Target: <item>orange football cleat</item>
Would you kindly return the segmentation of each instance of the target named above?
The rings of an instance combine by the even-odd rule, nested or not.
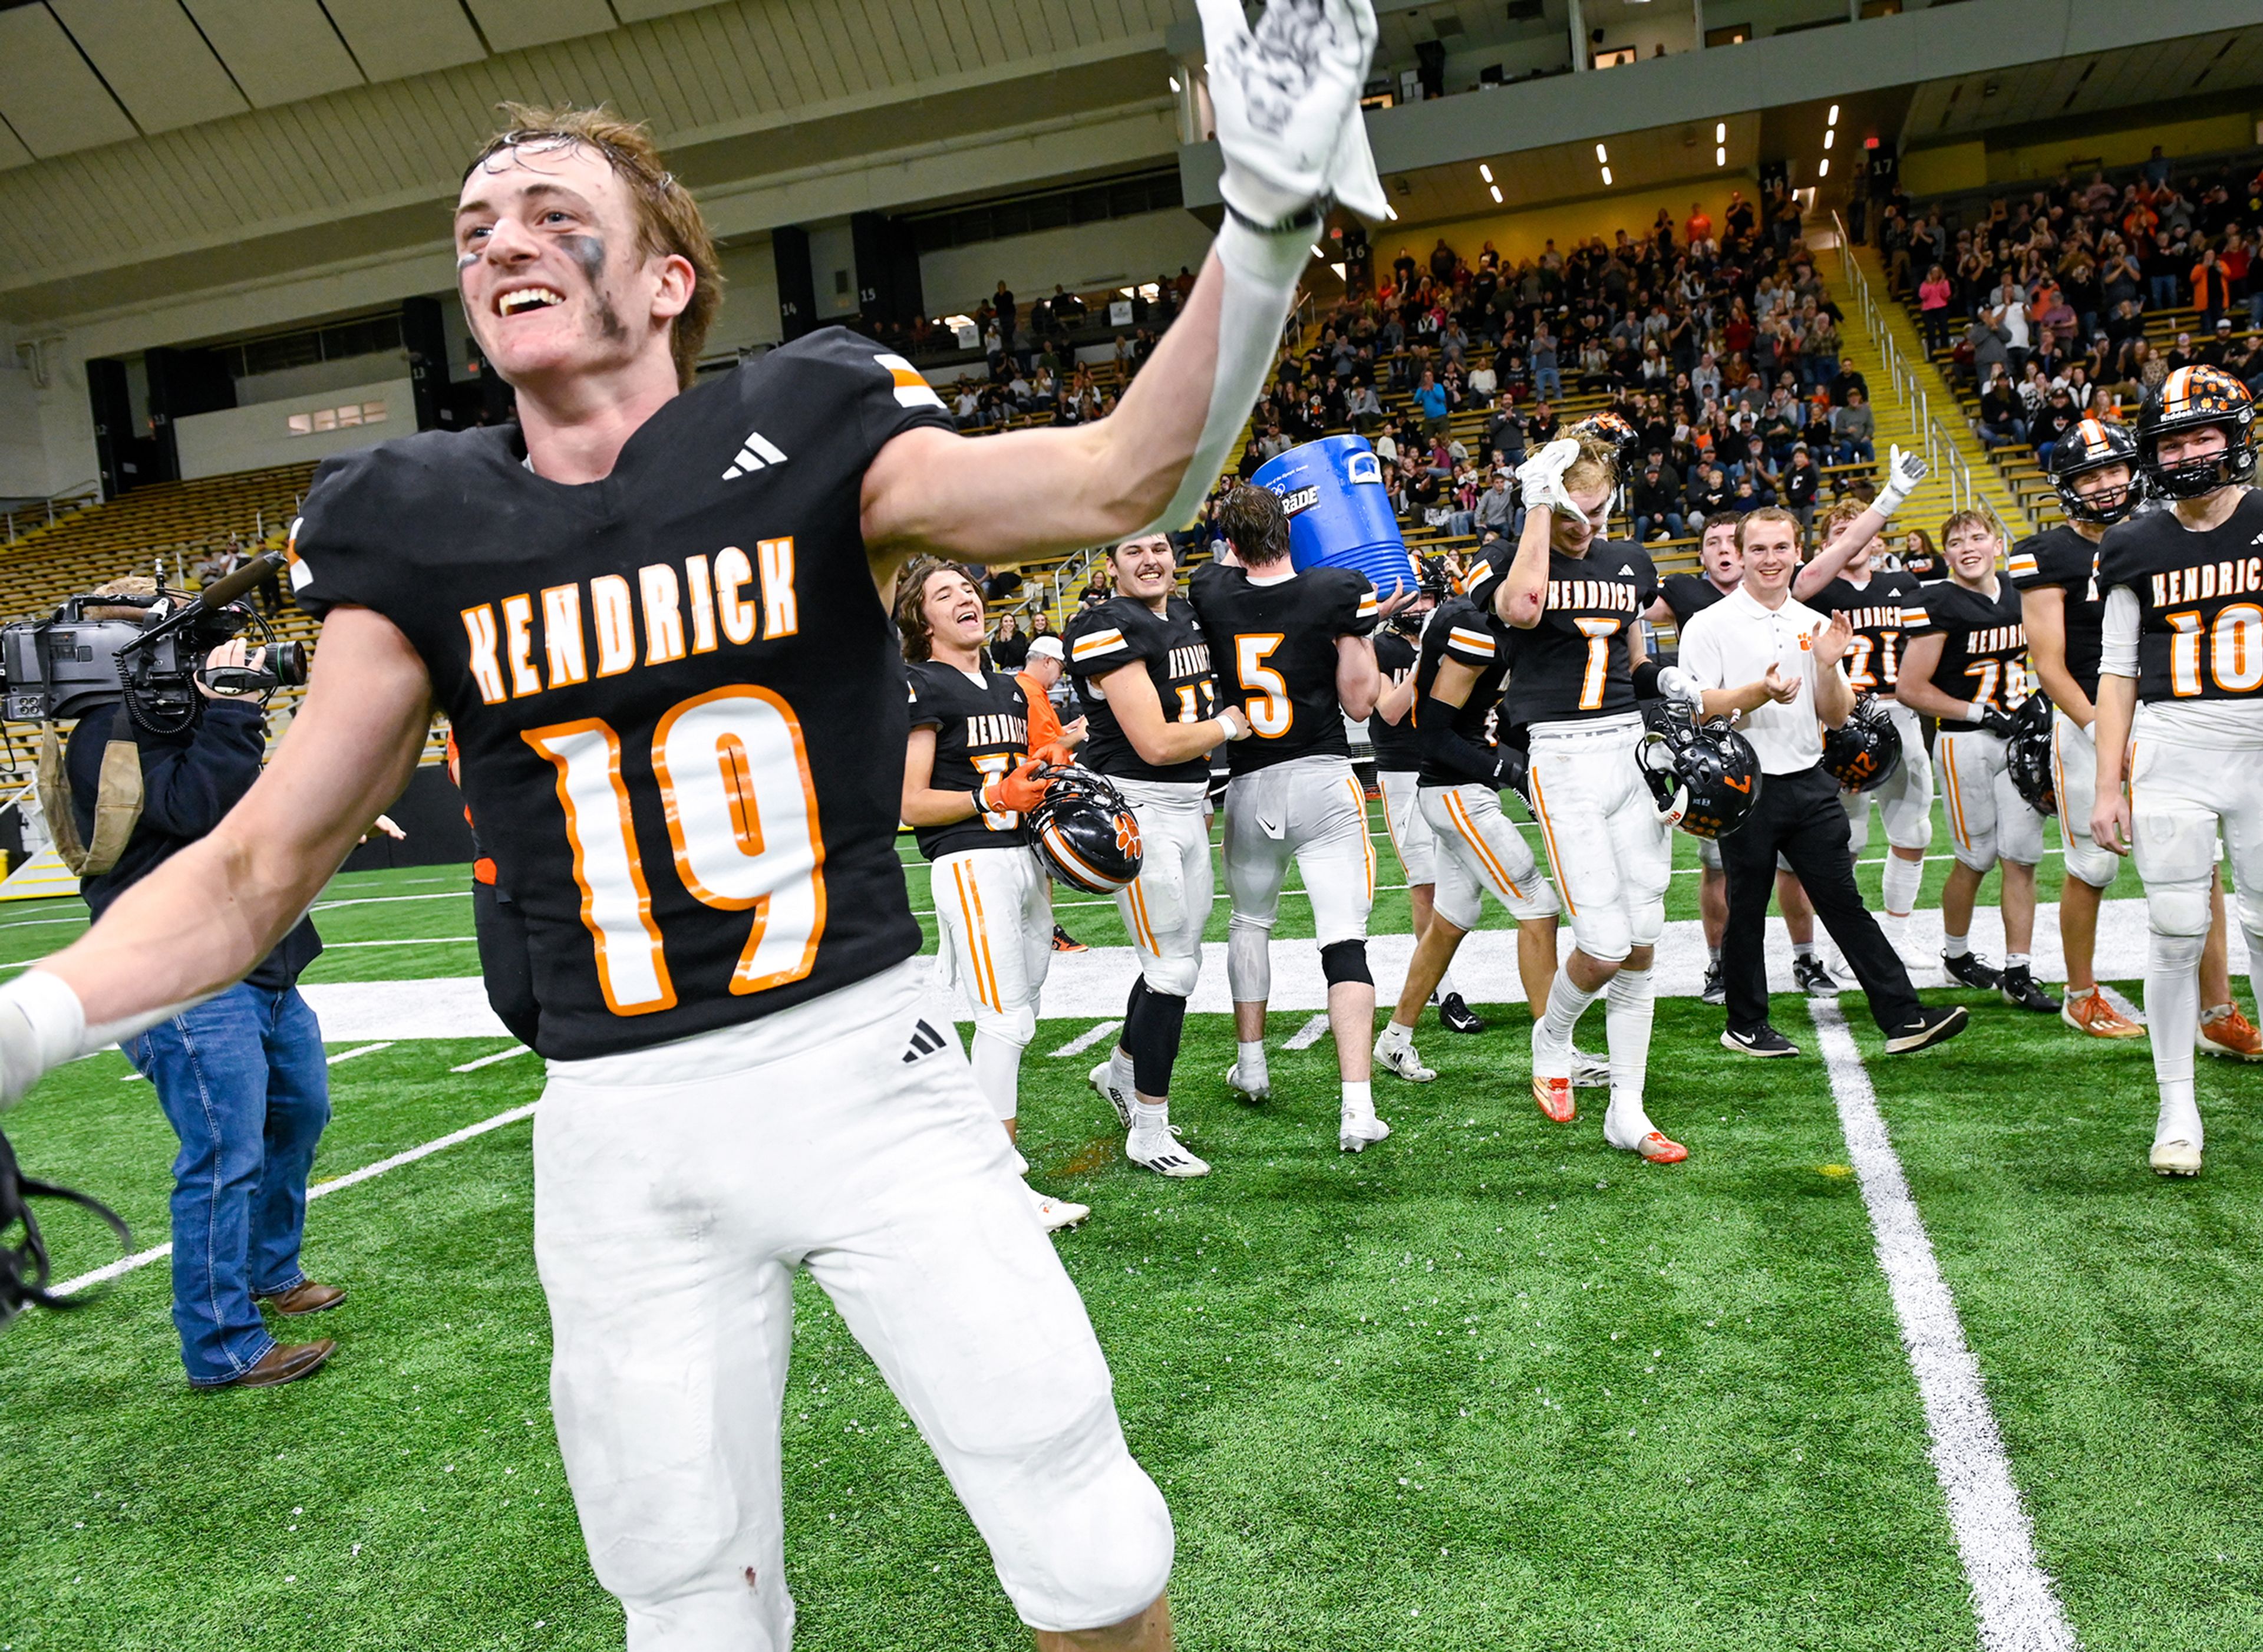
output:
[[[2089,993],[2078,996],[2070,991],[2062,1007],[2061,1018],[2064,1024],[2089,1036],[2103,1039],[2127,1039],[2144,1036],[2145,1027],[2122,1014],[2095,986]]]
[[[1532,1081],[1532,1093],[1540,1111],[1552,1122],[1565,1123],[1573,1121],[1577,1117],[1577,1105],[1571,1080],[1568,1076],[1550,1078],[1535,1076]]]
[[[1681,1163],[1688,1157],[1688,1149],[1683,1145],[1670,1140],[1653,1129],[1645,1134],[1637,1147],[1636,1151],[1646,1161],[1653,1163],[1665,1164]]]
[[[2263,1034],[2235,1005],[2218,1016],[2201,1021],[2196,1047],[2202,1053],[2250,1061],[2263,1061]]]

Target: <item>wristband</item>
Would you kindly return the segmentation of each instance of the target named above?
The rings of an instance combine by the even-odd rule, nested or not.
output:
[[[0,1109],[13,1104],[47,1072],[82,1054],[87,1034],[83,1007],[75,990],[56,975],[33,967],[0,989]]]

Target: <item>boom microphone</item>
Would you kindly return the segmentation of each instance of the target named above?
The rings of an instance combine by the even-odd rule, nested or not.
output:
[[[257,556],[235,571],[206,585],[183,612],[196,609],[208,610],[225,606],[247,593],[283,568],[286,559],[282,552],[270,551]]]

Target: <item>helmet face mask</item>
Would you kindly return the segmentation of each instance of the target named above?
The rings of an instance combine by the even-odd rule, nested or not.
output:
[[[2140,465],[2151,490],[2164,497],[2180,500],[2200,498],[2223,488],[2251,482],[2256,469],[2252,401],[2245,385],[2221,368],[2198,366],[2173,372],[2139,412],[2136,444]],[[2222,450],[2173,461],[2162,459],[2159,447],[2165,436],[2209,427],[2222,428],[2226,442]]]
[[[2051,704],[2040,691],[2031,693],[2013,713],[2014,728],[2006,743],[2006,775],[2023,799],[2040,815],[2055,817],[2058,812],[2054,770]]]
[[[2067,518],[2103,526],[2126,520],[2144,496],[2136,441],[2122,427],[2086,417],[2063,437],[2053,453],[2052,482]],[[2116,464],[2126,467],[2129,481],[2119,489],[2093,488],[2086,496],[2078,485],[2079,478],[2113,468]]]
[[[1109,895],[1129,886],[1139,876],[1143,862],[1143,847],[1137,818],[1120,792],[1106,779],[1079,765],[1049,767],[1043,772],[1051,783],[1040,802],[1023,817],[1034,851],[1052,879],[1090,894]]]
[[[1659,820],[1697,837],[1717,839],[1739,830],[1757,801],[1764,779],[1756,751],[1724,717],[1697,724],[1685,713],[1661,708],[1645,716],[1649,727],[1636,751],[1637,763],[1655,799]]]
[[[1855,711],[1840,728],[1824,731],[1822,767],[1847,791],[1866,793],[1885,784],[1898,767],[1903,753],[1900,734],[1884,706],[1874,695],[1865,695],[1857,699]]]

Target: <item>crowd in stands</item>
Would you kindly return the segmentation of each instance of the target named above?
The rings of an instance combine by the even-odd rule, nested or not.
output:
[[[1072,425],[1105,417],[1113,408],[1117,391],[1103,383],[1089,353],[1095,305],[1059,286],[1024,308],[1002,279],[993,295],[970,316],[980,341],[985,366],[939,383],[960,430],[977,432],[1020,420]],[[1183,266],[1175,276],[1161,275],[1124,301],[1131,325],[1112,332],[1112,382],[1119,387],[1137,373],[1182,308],[1195,283],[1194,272]],[[952,330],[920,316],[906,330],[900,344],[911,359],[957,347]]]
[[[2223,366],[2263,390],[2263,279],[2256,243],[2263,230],[2263,178],[2253,157],[2203,169],[2180,169],[2155,146],[2151,161],[2120,184],[2096,170],[2086,182],[2063,173],[2050,183],[1996,196],[1960,212],[1917,206],[1898,187],[1876,201],[1876,237],[1891,286],[1918,313],[1928,352],[1948,356],[1953,377],[1978,393],[1977,433],[1991,448],[2027,446],[2048,469],[2054,443],[2084,416],[2134,417],[2136,405],[2178,366],[2201,363]],[[2165,342],[2158,336],[2162,311],[2197,312]]]

